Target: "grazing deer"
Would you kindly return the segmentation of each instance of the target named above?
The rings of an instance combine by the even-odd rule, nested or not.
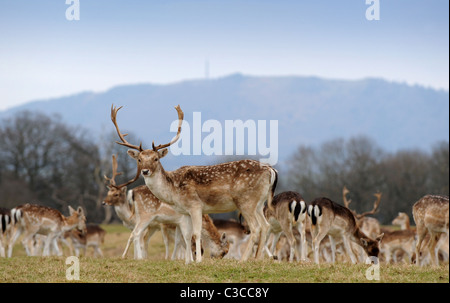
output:
[[[37,234],[46,235],[44,246],[43,256],[50,256],[50,245],[52,245],[58,256],[63,255],[58,246],[57,241],[65,232],[76,228],[80,230],[84,233],[86,232],[86,220],[83,209],[80,207],[76,210],[69,206],[70,216],[66,217],[61,214],[58,210],[44,206],[32,204],[25,204],[12,209],[11,213],[13,220],[13,229],[8,249],[8,257],[12,256],[12,249],[19,236],[23,233],[24,235],[22,242],[28,255],[35,255],[32,252],[32,245],[33,237]]]
[[[306,260],[306,226],[305,222],[306,216],[306,210],[307,206],[303,198],[299,193],[291,191],[283,192],[275,196],[272,203],[274,209],[272,210],[266,205],[264,209],[264,214],[270,225],[268,235],[272,233],[274,234],[272,245],[270,251],[267,245],[269,238],[268,236],[265,247],[269,256],[273,258],[275,249],[278,241],[282,233],[286,236],[287,241],[290,246],[289,262],[292,262],[295,254],[296,240],[293,232],[293,228],[297,228],[301,236],[302,245],[301,246],[301,259]]]
[[[11,220],[11,213],[9,209],[1,208],[0,209],[0,257],[5,257],[6,255],[6,249],[7,249],[10,232]]]
[[[217,229],[219,233],[226,233],[229,244],[229,253],[223,258],[230,258],[240,260],[242,256],[241,252],[244,245],[246,245],[249,239],[249,232],[239,222],[232,220],[213,219],[213,222]]]
[[[178,213],[172,206],[162,202],[154,196],[147,186],[143,185],[133,189],[133,194],[130,200],[135,204],[135,210],[136,224],[129,238],[126,248],[122,257],[126,256],[129,247],[132,241],[138,249],[137,259],[141,259],[146,257],[142,248],[144,233],[151,224],[176,225],[175,240],[175,245],[172,259],[174,259],[179,247],[181,236],[184,240],[185,256],[186,263],[192,262],[191,239],[192,223],[189,216]],[[209,216],[205,214],[202,217],[202,230],[201,235],[206,245],[210,248],[211,257],[223,257],[228,251],[229,245],[225,234],[220,235]]]
[[[308,214],[311,220],[311,225],[312,243],[315,262],[319,265],[319,248],[322,240],[327,234],[332,244],[333,255],[335,252],[334,239],[338,238],[342,238],[346,252],[350,256],[352,263],[357,263],[352,251],[349,240],[350,240],[362,247],[368,256],[373,256],[378,257],[379,251],[379,244],[384,234],[382,234],[374,240],[369,237],[357,226],[355,218],[353,214],[349,209],[338,204],[324,197],[318,198],[311,202],[308,208]]]
[[[107,194],[102,203],[103,205],[114,206],[116,213],[123,223],[123,225],[132,230],[134,229],[137,223],[137,216],[135,216],[135,202],[133,198],[135,193],[135,189],[132,189],[127,192],[127,187],[128,183],[116,185],[115,177],[122,174],[117,171],[118,167],[117,159],[115,155],[112,155],[112,174],[111,178],[104,176],[105,180],[109,182]],[[161,230],[166,250],[166,259],[168,258],[169,252],[169,245],[166,228],[157,223],[149,225],[147,230],[144,236],[145,240],[145,246],[139,246],[146,250],[143,252],[139,252],[140,247],[135,247],[134,253],[134,257],[138,258],[137,254],[146,254],[147,248],[152,235],[158,230]],[[141,212],[145,210],[145,206],[139,205]],[[139,203],[144,203],[146,202],[140,199]]]
[[[358,214],[353,210],[349,209],[349,204],[351,203],[351,199],[347,199],[346,195],[350,192],[344,185],[343,192],[343,198],[344,206],[350,210],[354,215],[358,225],[362,231],[366,234],[371,237],[375,237],[381,233],[380,224],[378,220],[372,217],[366,217],[369,215],[373,215],[378,211],[381,200],[382,193],[375,193],[374,195],[376,198],[372,210],[361,213],[363,214]]]
[[[131,183],[137,180],[140,174],[144,177],[145,183],[153,194],[162,201],[173,206],[178,212],[190,216],[192,223],[192,230],[196,243],[196,261],[201,262],[201,238],[202,214],[231,212],[238,209],[247,221],[250,229],[250,242],[243,255],[242,260],[247,260],[252,252],[254,245],[258,245],[256,257],[263,258],[262,252],[268,229],[268,225],[263,212],[264,203],[267,199],[270,208],[277,181],[277,171],[270,166],[253,160],[244,160],[231,162],[210,166],[184,166],[174,171],[165,171],[160,161],[168,152],[167,148],[179,139],[184,115],[181,108],[177,105],[178,119],[178,129],[176,137],[166,144],[156,146],[152,142],[152,149],[143,149],[141,143],[139,146],[130,144],[125,138],[126,134],[121,133],[116,121],[117,112],[120,108],[111,107],[111,118],[121,142],[115,141],[119,144],[130,148],[127,154],[138,161],[136,177],[126,183]]]
[[[103,253],[100,247],[104,242],[106,231],[98,225],[94,224],[86,224],[86,233],[84,234],[78,230],[74,229],[69,231],[64,234],[64,238],[71,238],[72,245],[75,250],[75,255],[78,256],[80,255],[80,250],[82,250],[85,257],[86,255],[86,251],[88,247],[94,247],[94,256],[98,256],[103,257]]]
[[[437,254],[436,246],[442,233],[446,233],[447,239],[449,236],[449,200],[448,196],[432,195],[427,195],[423,197],[413,205],[413,215],[417,231],[417,242],[415,250],[416,264],[420,265],[421,250],[421,246],[424,239],[427,234],[431,237],[427,245],[428,249],[433,265],[439,265],[439,260]]]

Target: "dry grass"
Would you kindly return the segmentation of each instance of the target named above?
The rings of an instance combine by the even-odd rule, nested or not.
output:
[[[150,242],[149,259],[145,260],[132,260],[132,248],[127,259],[120,259],[130,232],[121,226],[112,225],[103,227],[108,231],[103,248],[105,258],[92,258],[89,251],[87,257],[80,257],[80,282],[95,283],[141,282],[160,283],[174,282],[195,283],[261,282],[276,283],[302,283],[306,282],[335,283],[421,283],[425,282],[438,283],[449,283],[449,270],[448,263],[437,268],[427,267],[418,267],[411,265],[380,265],[380,281],[367,281],[365,274],[370,266],[364,264],[352,265],[347,263],[325,264],[318,266],[314,264],[278,262],[267,259],[260,261],[251,261],[240,263],[234,260],[213,260],[206,257],[202,263],[185,265],[183,260],[172,261],[164,260],[164,247],[161,234],[155,234]],[[66,257],[26,257],[21,245],[16,245],[14,252],[14,257],[9,259],[0,258],[0,282],[46,282],[66,283],[66,270],[71,266],[65,264]]]

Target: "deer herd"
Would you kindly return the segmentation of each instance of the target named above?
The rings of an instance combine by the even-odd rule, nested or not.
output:
[[[352,263],[365,262],[367,257],[377,257],[387,263],[398,262],[438,265],[440,261],[449,262],[449,196],[427,195],[418,200],[411,209],[416,227],[410,227],[410,217],[402,211],[392,222],[398,229],[382,227],[376,218],[368,216],[378,212],[382,194],[376,193],[373,209],[359,214],[350,209],[349,190],[343,186],[343,206],[323,196],[307,203],[300,193],[288,191],[274,195],[279,174],[272,166],[253,160],[242,160],[207,166],[184,166],[172,171],[166,171],[160,161],[167,155],[169,147],[179,139],[184,114],[179,106],[175,107],[178,115],[178,130],[176,135],[168,144],[152,145],[151,150],[129,143],[119,128],[117,121],[118,108],[111,106],[111,118],[120,141],[115,142],[129,148],[126,153],[136,161],[136,176],[123,184],[116,184],[116,178],[120,175],[116,156],[112,155],[112,175],[106,178],[108,191],[102,205],[113,207],[117,215],[131,232],[122,256],[126,257],[132,245],[135,259],[148,259],[149,240],[156,231],[160,231],[164,242],[166,259],[184,259],[186,264],[195,261],[200,263],[206,250],[212,258],[231,258],[245,261],[250,258],[263,259],[265,254],[271,258],[281,260],[319,263],[324,262],[348,261]],[[94,247],[94,256],[103,256],[102,248],[106,231],[96,224],[86,224],[86,217],[82,208],[73,209],[69,205],[69,217],[55,209],[35,204],[24,204],[10,210],[0,208],[0,257],[11,257],[15,243],[22,236],[21,241],[27,255],[32,256],[62,255],[61,244],[65,244],[73,255],[73,248],[77,256],[88,247]],[[212,220],[209,214],[232,212],[236,210],[244,220]],[[142,176],[146,184],[130,189],[126,187]],[[171,256],[169,249],[170,240],[174,242]]]

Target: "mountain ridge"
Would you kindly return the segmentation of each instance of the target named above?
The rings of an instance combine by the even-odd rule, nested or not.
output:
[[[429,149],[433,143],[449,139],[449,95],[447,91],[388,81],[378,78],[366,78],[357,80],[324,79],[317,77],[287,76],[249,76],[241,74],[234,74],[220,78],[187,80],[169,84],[142,83],[119,85],[102,92],[82,92],[63,97],[32,101],[0,112],[0,120],[9,117],[22,110],[38,110],[48,114],[60,114],[63,122],[87,129],[95,137],[104,135],[114,130],[110,120],[110,105],[125,106],[119,113],[118,122],[123,132],[130,132],[142,140],[147,149],[153,140],[158,143],[168,142],[175,134],[169,131],[170,123],[176,119],[175,105],[180,104],[185,114],[185,120],[192,125],[194,112],[200,112],[202,121],[215,120],[223,125],[225,120],[278,121],[278,139],[279,161],[286,161],[299,145],[316,145],[334,138],[348,138],[359,135],[366,135],[374,140],[380,147],[393,152],[402,149],[414,148]],[[204,156],[191,156],[174,162],[205,162]],[[202,140],[209,133],[202,132]]]

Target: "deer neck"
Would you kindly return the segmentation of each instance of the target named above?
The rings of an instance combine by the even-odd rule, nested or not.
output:
[[[175,203],[177,190],[171,177],[170,173],[166,172],[161,166],[150,176],[145,176],[144,179],[146,185],[149,189],[157,198],[166,203],[170,205],[174,205]]]
[[[362,245],[360,238],[369,239],[369,237],[357,227],[356,228],[351,238],[351,240],[355,242],[357,244],[364,248]]]
[[[64,217],[63,215],[63,223],[61,227],[61,230],[64,232],[68,231],[72,229],[77,226],[78,222],[78,217],[76,213],[75,213],[68,217]]]
[[[405,222],[402,222],[401,227],[402,230],[410,230],[410,225],[409,218],[407,218],[403,221]]]
[[[134,223],[131,218],[133,214],[132,209],[132,207],[129,202],[128,204],[127,197],[124,197],[122,203],[119,204],[114,206],[116,213],[121,220],[127,224],[125,225],[134,225]]]

